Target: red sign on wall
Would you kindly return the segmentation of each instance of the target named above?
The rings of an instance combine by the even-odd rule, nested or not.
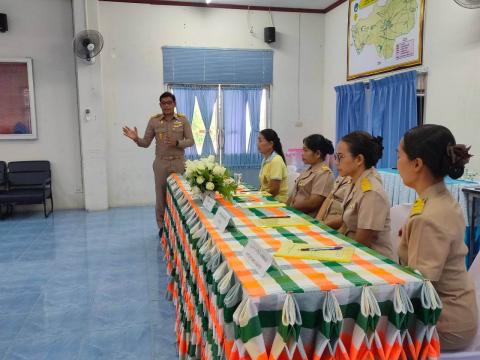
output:
[[[0,61],[0,139],[27,139],[36,138],[36,131],[33,102],[33,83],[31,69],[31,59],[23,59],[25,60]]]

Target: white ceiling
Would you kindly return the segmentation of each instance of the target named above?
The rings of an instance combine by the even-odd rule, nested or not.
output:
[[[314,9],[324,9],[336,2],[336,0],[211,0],[211,4],[230,4],[248,6],[254,6],[277,7],[297,8]],[[181,2],[192,2],[205,3],[205,0],[175,0]]]

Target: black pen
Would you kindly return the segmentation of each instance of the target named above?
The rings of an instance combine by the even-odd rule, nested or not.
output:
[[[299,250],[301,251],[320,251],[335,250],[339,250],[343,249],[343,246],[333,246],[335,247],[331,247],[315,248],[303,248]]]
[[[286,216],[262,216],[261,219],[275,219],[290,218],[290,216],[288,215],[284,215]]]

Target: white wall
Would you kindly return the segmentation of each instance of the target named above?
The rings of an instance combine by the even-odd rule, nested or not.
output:
[[[473,153],[476,154],[468,168],[480,172],[480,144],[478,140],[478,122],[480,118],[480,9],[468,10],[460,7],[452,0],[426,0],[424,44],[424,66],[428,71],[426,106],[426,122],[444,125],[451,129],[458,142],[471,144]],[[333,138],[335,133],[335,97],[334,86],[346,83],[346,46],[348,11],[348,2],[347,2],[325,15],[325,48],[323,116],[325,120],[331,119],[331,122],[325,121],[322,131]]]
[[[105,110],[108,126],[108,146],[109,202],[111,206],[154,203],[153,176],[151,166],[154,156],[154,143],[147,150],[138,148],[121,134],[121,125],[137,126],[142,134],[150,116],[158,112],[158,96],[163,91],[162,60],[161,47],[165,45],[180,46],[240,48],[269,48],[263,41],[263,28],[270,25],[269,12],[251,12],[251,22],[254,26],[255,38],[249,33],[247,11],[147,5],[100,2],[100,26],[106,45],[102,56],[105,96]],[[322,69],[324,16],[316,14],[272,13],[277,31],[277,41],[272,47],[274,51],[274,82],[271,99],[272,105],[272,127],[278,131],[285,148],[299,147],[304,136],[318,131],[321,118],[322,87],[323,77]],[[294,125],[298,121],[297,90],[297,79],[299,39],[299,17],[300,21],[300,70],[300,117],[303,123],[302,128]]]
[[[29,57],[33,59],[38,140],[0,140],[0,160],[8,161],[23,160],[50,160],[52,164],[54,199],[56,208],[83,208],[83,194],[75,191],[82,191],[80,159],[79,133],[77,115],[75,66],[71,43],[73,36],[71,2],[67,0],[0,0],[0,11],[8,14],[9,32],[0,33],[0,58]]]

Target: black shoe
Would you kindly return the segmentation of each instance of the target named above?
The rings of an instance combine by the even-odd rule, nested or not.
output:
[[[164,228],[160,229],[158,234],[160,239],[161,239],[163,233],[163,229]]]

